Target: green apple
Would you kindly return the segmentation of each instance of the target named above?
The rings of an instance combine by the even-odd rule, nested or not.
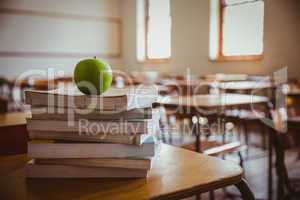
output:
[[[103,93],[108,90],[111,85],[112,81],[112,72],[111,67],[107,64],[99,60],[95,59],[84,59],[79,62],[76,66],[74,72],[74,80],[79,90],[85,94],[90,95],[99,95]]]

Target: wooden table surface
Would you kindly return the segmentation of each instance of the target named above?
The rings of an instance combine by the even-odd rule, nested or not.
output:
[[[14,112],[10,113],[0,114],[0,127],[16,126],[21,125],[26,125],[26,118],[30,117],[30,112]]]
[[[265,103],[269,101],[267,97],[251,95],[238,94],[224,93],[226,94],[215,95],[209,94],[210,95],[205,95],[183,96],[163,96],[159,98],[157,103],[163,105],[193,107],[204,107],[206,108],[224,106],[231,106],[247,104],[261,103]]]
[[[244,81],[248,80],[249,76],[246,74],[228,74],[219,73],[215,74],[211,74],[205,75],[202,77],[206,80],[213,81],[223,81],[221,82],[230,81]]]
[[[242,181],[243,171],[239,165],[226,161],[168,145],[162,144],[159,155],[155,158],[153,166],[147,179],[26,179],[24,173],[24,168],[25,164],[28,159],[25,155],[9,156],[0,158],[0,199],[56,199],[102,199],[132,199],[136,200],[141,199],[171,199],[180,198],[212,190],[226,186],[237,184]]]
[[[224,82],[217,84],[217,87],[224,90],[256,90],[272,88],[275,86],[269,81],[241,81],[235,82],[237,81],[232,81],[230,82]]]
[[[194,87],[197,86],[206,85],[210,85],[212,82],[202,80],[198,79],[186,80],[179,80],[167,79],[163,79],[158,82],[158,84],[160,84],[166,86],[180,86],[178,87],[186,86],[184,87],[190,86]]]

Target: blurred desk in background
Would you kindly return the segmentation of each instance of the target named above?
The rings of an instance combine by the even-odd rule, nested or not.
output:
[[[26,118],[30,117],[30,113],[24,112],[12,112],[14,113],[10,113],[0,114],[0,155],[8,155],[25,153],[27,152],[27,148],[28,134],[26,127]]]

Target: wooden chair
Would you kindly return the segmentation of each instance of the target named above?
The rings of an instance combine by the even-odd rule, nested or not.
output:
[[[198,145],[197,142],[193,145],[186,145],[182,147],[191,150],[197,151],[197,148],[201,152],[207,155],[219,157],[224,157],[229,154],[237,153],[240,159],[240,165],[243,166],[243,160],[242,152],[246,150],[247,146],[242,144],[241,142],[236,140],[231,140],[234,133],[234,124],[230,122],[226,122],[223,130],[217,130],[213,134],[210,129],[204,128],[210,125],[206,117],[194,117],[193,122],[192,128],[197,138],[197,134],[200,134],[200,139]]]
[[[178,145],[183,148],[195,151],[201,152],[207,155],[219,157],[223,157],[228,154],[237,153],[240,159],[240,164],[242,167],[244,159],[243,160],[242,152],[246,150],[247,146],[238,141],[231,140],[229,135],[233,134],[234,125],[231,123],[226,123],[224,133],[220,133],[214,134],[209,130],[205,128],[209,125],[207,118],[194,116],[189,122],[191,122],[191,129],[192,133],[196,138],[199,137],[199,141],[195,140],[191,143],[185,144],[185,143]],[[172,143],[173,140],[172,135],[177,134],[181,131],[177,131],[174,134],[174,129],[170,128],[167,113],[168,113],[164,107],[160,107],[161,120],[160,121],[162,135],[161,138],[164,143]],[[183,118],[179,122],[186,124],[188,118]]]
[[[239,118],[239,120],[240,124],[245,136],[245,142],[248,146],[250,143],[250,130],[249,132],[251,125],[254,125],[259,127],[259,128],[262,140],[262,145],[263,149],[267,149],[267,131],[265,126],[261,121],[262,118],[266,117],[266,116],[265,112],[261,111],[256,112],[258,113],[253,113],[253,111],[242,109],[237,117]]]
[[[259,128],[262,138],[262,147],[267,150],[267,130],[265,126],[261,121],[262,118],[266,117],[266,109],[264,106],[261,108],[257,108],[255,112],[255,114],[251,109],[243,107],[236,107],[236,108],[232,110],[228,110],[225,112],[226,118],[231,120],[235,122],[237,127],[238,127],[238,132],[239,134],[243,133],[245,138],[245,141],[246,145],[250,145],[250,127],[254,126],[259,126]],[[272,89],[267,88],[266,89],[262,89],[258,95],[265,96],[269,97],[271,99],[273,98],[271,93],[273,93]],[[230,91],[232,94],[232,92],[236,93],[236,92],[244,94],[252,94],[252,90],[245,90],[243,91]],[[224,92],[229,92],[227,91],[221,91]]]

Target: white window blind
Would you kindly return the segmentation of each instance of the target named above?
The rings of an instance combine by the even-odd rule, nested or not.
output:
[[[143,61],[147,59],[167,59],[171,57],[171,21],[170,4],[170,0],[138,0],[137,3],[137,50],[137,54],[138,60]]]
[[[238,57],[249,56],[263,55],[264,12],[264,0],[225,0],[223,5],[221,5],[219,0],[210,0],[211,5],[210,10],[211,14],[210,19],[210,46],[209,51],[210,59],[215,60],[221,57],[225,57],[236,56]]]
[[[224,56],[234,56],[261,55],[263,52],[263,37],[264,1],[256,1],[234,0],[227,0],[223,15],[223,52]]]
[[[148,24],[148,36],[147,41],[148,45],[148,57],[151,59],[160,59],[169,58],[171,55],[171,27],[170,4],[170,0],[149,0],[149,8],[148,15],[149,19]]]

